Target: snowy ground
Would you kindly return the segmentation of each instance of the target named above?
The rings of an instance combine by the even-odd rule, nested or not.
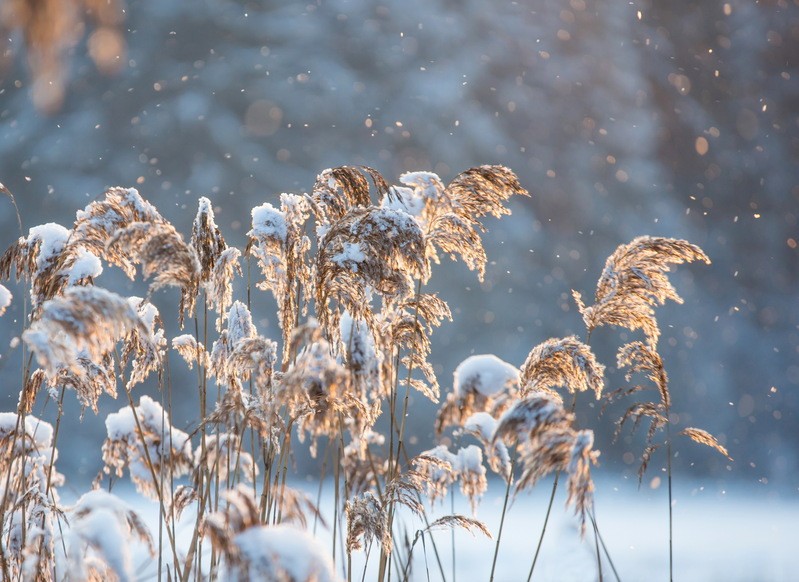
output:
[[[675,579],[683,582],[794,581],[799,574],[799,494],[777,494],[765,487],[758,489],[750,485],[737,485],[722,489],[717,486],[688,483],[679,478],[675,484],[674,518],[675,522],[674,551]],[[599,526],[622,581],[668,580],[668,530],[667,493],[664,485],[655,490],[645,486],[639,491],[636,483],[608,477],[597,481],[597,517]],[[589,533],[581,543],[573,517],[563,509],[565,491],[558,494],[534,578],[541,581],[591,581],[597,579],[593,539]],[[543,482],[530,494],[521,495],[510,508],[503,533],[495,580],[513,582],[526,579],[551,490],[551,481]],[[495,542],[460,531],[456,533],[455,579],[461,581],[488,580]],[[499,482],[493,482],[478,511],[477,517],[486,523],[495,536],[498,529],[504,491]],[[448,582],[453,579],[450,532],[437,532],[436,539]],[[157,531],[157,506],[132,495],[123,495],[144,515]],[[424,549],[419,543],[414,551],[414,569],[410,580],[427,580]],[[141,553],[137,561],[142,580],[155,579],[155,565]],[[440,575],[429,541],[426,546],[430,580],[440,580]],[[362,555],[355,555],[353,580],[361,580]],[[187,538],[193,524],[191,517],[186,515],[181,522]],[[373,554],[365,580],[375,579],[371,569],[378,562]],[[330,548],[330,531],[319,534],[324,547]],[[456,510],[467,514],[470,508],[457,497]],[[295,483],[315,496],[313,486]],[[604,564],[605,581],[615,578]],[[437,506],[434,518],[444,514],[443,508]]]

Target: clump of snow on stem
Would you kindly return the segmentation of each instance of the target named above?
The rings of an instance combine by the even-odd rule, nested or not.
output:
[[[122,408],[119,412],[109,414],[106,420],[107,439],[103,445],[104,472],[108,473],[113,469],[117,476],[121,477],[126,466],[138,491],[153,498],[158,498],[153,475],[161,475],[162,466],[175,478],[188,473],[192,466],[192,450],[189,436],[184,432],[171,426],[169,417],[159,404],[147,396],[142,396],[135,410],[130,407]]]
[[[75,256],[71,265],[67,270],[69,285],[74,285],[80,282],[95,278],[102,274],[103,270],[100,259],[83,247],[79,247],[75,252]]]
[[[245,574],[244,578],[252,580],[288,580],[300,582],[333,582],[337,580],[328,553],[323,549],[318,541],[302,530],[286,525],[264,526],[249,528],[235,537],[235,543],[239,550],[242,561],[239,574]]]
[[[8,306],[11,304],[12,296],[11,292],[7,288],[0,284],[0,315],[3,315]]]
[[[287,236],[287,226],[285,214],[268,202],[252,209],[251,213],[252,219],[252,230],[247,233],[253,238],[278,240],[285,243]]]
[[[519,377],[519,370],[492,354],[470,356],[466,359],[454,370],[454,391],[457,395],[461,396],[468,392],[477,392],[485,396],[491,396],[504,389],[510,384],[518,383]]]
[[[82,372],[75,362],[80,350],[85,350],[92,361],[97,362],[114,349],[116,343],[127,333],[135,330],[141,333],[144,342],[148,336],[146,326],[134,308],[122,297],[104,289],[96,287],[72,287],[65,290],[62,296],[49,300],[43,305],[41,316],[23,334],[23,339],[36,356],[41,367],[45,368],[49,376],[55,375],[59,368],[69,368],[78,373]]]
[[[69,566],[69,577],[76,579],[91,579],[85,565],[92,564],[95,554],[107,565],[121,582],[136,581],[131,554],[131,546],[137,540],[146,543],[151,556],[155,555],[152,537],[142,519],[128,505],[113,494],[100,490],[95,490],[82,496],[72,510],[71,526],[67,535]]]
[[[56,257],[60,255],[69,239],[71,234],[70,230],[56,223],[46,223],[46,224],[30,227],[26,243],[30,246],[38,242],[40,245],[36,261],[37,269],[36,276],[46,269]]]

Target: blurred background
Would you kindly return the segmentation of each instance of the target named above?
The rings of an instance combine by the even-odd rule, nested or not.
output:
[[[308,192],[321,169],[344,164],[372,165],[394,184],[405,171],[432,170],[448,183],[458,172],[483,163],[512,167],[532,197],[512,201],[513,216],[489,221],[485,242],[490,262],[483,284],[462,263],[444,263],[430,284],[449,302],[456,319],[435,332],[433,358],[444,391],[451,389],[453,368],[472,353],[493,353],[518,367],[536,344],[554,335],[586,334],[569,292],[574,288],[590,298],[606,258],[617,246],[643,234],[685,238],[702,247],[714,263],[679,266],[671,279],[686,303],[659,308],[660,347],[669,376],[677,425],[707,428],[728,448],[734,463],[687,440],[677,444],[676,470],[719,484],[745,480],[766,494],[796,492],[799,484],[799,227],[799,4],[796,0],[616,1],[590,0],[320,0],[316,2],[204,0],[46,0],[4,0],[0,97],[0,181],[16,196],[25,228],[51,221],[70,227],[77,211],[112,185],[134,186],[187,236],[200,195],[211,198],[227,243],[244,247],[252,208],[285,192]],[[62,445],[59,466],[73,485],[88,482],[100,468],[105,414],[125,405],[103,397],[101,415],[81,414],[76,400],[67,397],[69,445]],[[614,414],[583,398],[578,405],[579,422],[596,430],[603,470],[636,474],[643,439],[628,434],[612,443]],[[197,411],[195,377],[177,357],[172,363],[176,426],[187,427]],[[608,369],[608,389],[623,386],[623,377],[613,369],[616,348],[630,337],[615,329],[599,329],[590,342]],[[21,355],[16,348],[0,364],[0,410],[16,409]],[[416,447],[431,447],[434,407],[415,397],[412,419]],[[4,282],[17,298],[0,323],[1,352],[22,329],[21,286]],[[278,339],[274,306],[268,294],[256,292],[254,312],[260,333]],[[19,236],[13,206],[0,196],[0,247],[5,248]],[[175,291],[156,294],[170,337],[178,334]],[[97,283],[127,294],[147,292],[109,268]],[[54,419],[56,405],[39,403],[34,413]],[[646,481],[657,475],[664,460],[656,456]],[[153,381],[135,390],[154,392]]]

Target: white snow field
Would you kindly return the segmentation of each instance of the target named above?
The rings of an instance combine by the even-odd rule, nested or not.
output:
[[[674,580],[681,582],[786,582],[799,580],[799,493],[780,491],[768,485],[727,484],[723,487],[713,481],[689,481],[678,475],[674,484]],[[639,491],[636,480],[601,475],[597,478],[596,511],[599,528],[622,581],[668,580],[668,507],[665,478],[657,489],[651,489],[647,479]],[[558,582],[598,580],[593,535],[590,527],[581,542],[576,521],[564,507],[566,492],[560,488],[532,580]],[[540,483],[530,494],[522,493],[508,509],[494,580],[498,582],[526,581],[553,483],[550,478]],[[495,541],[456,530],[455,582],[489,581]],[[505,485],[495,480],[478,508],[477,518],[485,522],[495,537],[498,530]],[[442,580],[430,542],[415,546],[413,568],[408,579],[423,581],[430,580]],[[144,516],[157,539],[157,505],[136,495],[132,490],[122,486],[116,490]],[[434,533],[447,582],[453,581],[451,533],[447,530]],[[157,580],[156,563],[139,547],[134,559],[139,580]],[[193,526],[193,514],[182,517],[178,538],[186,542]],[[353,554],[353,580],[361,580],[364,558],[363,551]],[[375,580],[379,551],[374,548],[364,580]],[[321,529],[316,534],[327,554],[332,550],[331,531]],[[449,498],[431,512],[430,521],[449,512]],[[293,484],[315,498],[317,484],[297,481]],[[469,515],[469,502],[456,494],[456,511]],[[332,485],[325,486],[322,504],[325,511],[331,507]],[[408,519],[410,539],[423,524],[417,519]],[[616,580],[603,555],[603,580]],[[339,545],[336,563],[338,577],[345,579]],[[396,542],[404,559],[405,550],[401,542]],[[403,580],[394,570],[392,580]]]

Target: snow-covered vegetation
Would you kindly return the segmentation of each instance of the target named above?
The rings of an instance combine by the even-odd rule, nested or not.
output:
[[[431,359],[431,334],[452,315],[445,299],[426,290],[441,258],[460,259],[481,279],[488,259],[483,246],[484,217],[508,215],[507,200],[528,194],[512,171],[502,166],[479,166],[463,172],[447,183],[429,172],[401,176],[402,186],[391,186],[373,168],[344,166],[322,171],[309,195],[281,195],[279,207],[266,203],[253,210],[249,244],[242,250],[227,245],[209,200],[201,197],[190,237],[185,238],[136,189],[112,188],[77,212],[72,228],[51,224],[32,228],[0,257],[0,277],[29,284],[31,301],[22,338],[31,355],[22,364],[17,411],[1,413],[0,444],[5,447],[1,469],[2,568],[4,579],[136,578],[131,549],[140,544],[156,559],[158,579],[330,580],[358,578],[352,559],[380,580],[417,578],[418,544],[434,549],[440,579],[452,575],[439,557],[437,530],[457,527],[483,536],[493,559],[489,577],[494,580],[509,500],[553,474],[552,494],[527,577],[532,579],[560,478],[578,526],[573,535],[594,538],[595,564],[585,576],[618,574],[595,513],[592,471],[600,456],[591,426],[578,426],[574,412],[577,399],[629,399],[649,386],[632,382],[639,374],[651,382],[656,401],[630,402],[617,425],[648,423],[646,447],[640,454],[640,476],[663,446],[672,496],[670,464],[677,434],[666,373],[658,349],[659,328],[655,307],[680,298],[667,276],[673,264],[710,260],[699,248],[683,240],[643,236],[621,245],[605,263],[592,306],[573,294],[586,325],[586,336],[553,337],[533,347],[519,369],[492,354],[469,356],[455,369],[453,389],[443,393]],[[60,432],[65,401],[73,392],[82,406],[97,413],[99,399],[124,394],[122,408],[106,416],[106,441],[96,443],[105,465],[88,491],[71,507],[59,501],[66,477],[57,471],[58,447],[70,447],[70,435]],[[643,338],[620,345],[617,365],[629,368],[628,387],[605,394],[605,369],[590,348],[591,331],[606,324],[642,332]],[[411,453],[412,392],[440,405],[434,426],[439,445],[417,454]],[[174,426],[172,370],[181,360],[197,374],[191,394],[197,410],[186,431]],[[282,334],[274,339],[262,336],[248,304],[257,289],[272,293]],[[319,467],[319,491],[316,499],[291,486],[292,461],[302,451],[308,451]],[[159,504],[153,532],[133,507],[113,493],[117,481],[127,475],[139,494]],[[505,490],[501,521],[495,532],[477,519],[477,509],[489,486],[489,473]],[[130,279],[150,279],[148,297],[126,296],[101,286],[99,279],[111,267],[119,267]],[[469,513],[428,517],[434,503],[452,497],[455,485],[469,504]],[[180,298],[172,313],[161,313],[151,301],[155,290],[176,287]],[[725,448],[707,431],[682,425],[678,433],[727,455]],[[168,316],[191,330],[168,340],[163,325]],[[151,377],[159,386],[158,398],[137,394],[137,387]],[[32,416],[33,409],[50,401],[51,422]],[[243,277],[246,262],[246,295],[236,299],[233,280]]]

